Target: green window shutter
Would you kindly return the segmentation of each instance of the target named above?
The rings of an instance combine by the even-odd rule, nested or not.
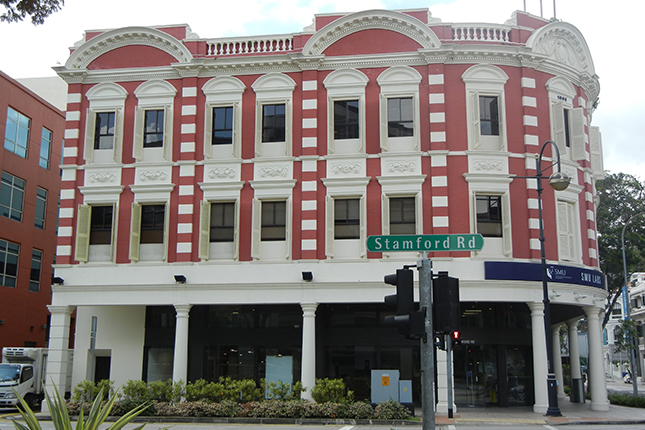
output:
[[[135,109],[134,126],[133,149],[132,156],[138,161],[143,161],[143,149],[144,131],[145,123],[144,118],[145,114],[145,110],[138,106]]]
[[[130,248],[129,252],[131,261],[139,261],[140,251],[140,240],[141,218],[141,205],[137,203],[132,203],[131,217],[130,240]]]
[[[78,212],[76,234],[75,256],[75,260],[83,262],[87,262],[89,253],[89,240],[91,224],[91,206],[87,205],[78,205]]]
[[[211,204],[209,201],[203,201],[203,199],[200,203],[200,220],[199,243],[199,258],[203,260],[209,260],[210,238],[210,226]]]
[[[88,163],[93,163],[94,145],[95,132],[96,120],[96,112],[91,109],[86,109],[86,127],[85,131],[84,152],[83,156],[84,160]]]
[[[584,108],[576,108],[571,111],[571,147],[573,160],[586,160],[585,136],[584,129],[585,121]]]

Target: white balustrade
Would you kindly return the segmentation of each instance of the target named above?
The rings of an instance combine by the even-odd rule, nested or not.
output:
[[[278,35],[280,36],[262,37],[257,37],[238,39],[236,38],[207,40],[207,55],[218,56],[249,54],[266,53],[285,52],[293,50],[293,37],[290,35]]]
[[[463,25],[452,25],[453,35],[453,40],[458,41],[466,41],[471,42],[473,41],[488,42],[509,43],[510,28],[505,26],[497,26],[473,24],[467,24]]]

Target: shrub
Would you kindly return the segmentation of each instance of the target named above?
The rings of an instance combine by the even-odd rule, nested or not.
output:
[[[121,389],[121,398],[122,402],[131,402],[137,404],[143,403],[152,400],[151,392],[148,388],[148,384],[141,380],[128,380]]]
[[[179,402],[185,395],[185,384],[181,381],[174,382],[171,378],[166,381],[154,381],[147,384],[152,399],[161,402]]]
[[[230,417],[239,416],[242,410],[241,406],[235,402],[229,401],[224,401],[220,403],[200,402],[185,402],[173,404],[171,403],[157,403],[157,415],[162,416],[202,417]]]
[[[608,398],[611,404],[614,404],[624,406],[632,407],[645,408],[645,397],[641,396],[635,396],[627,394],[609,394]]]
[[[389,420],[406,419],[410,417],[410,413],[408,409],[404,406],[399,403],[392,400],[388,400],[388,401],[380,403],[375,407],[374,412],[374,418],[376,419]]]
[[[291,384],[280,381],[276,382],[272,381],[265,385],[266,398],[273,400],[297,400],[301,398],[301,394],[305,390],[302,385],[301,381],[297,381],[293,386],[293,388]]]
[[[317,379],[315,386],[311,389],[312,398],[318,403],[324,403],[328,402],[341,403],[352,402],[354,397],[352,391],[347,390],[345,384],[342,379],[330,379],[327,378],[323,379]]]
[[[90,403],[95,400],[101,391],[107,393],[108,397],[112,397],[114,395],[114,391],[113,387],[114,381],[106,380],[102,380],[97,384],[89,380],[85,380],[78,383],[73,390],[72,400],[75,402],[86,402]]]

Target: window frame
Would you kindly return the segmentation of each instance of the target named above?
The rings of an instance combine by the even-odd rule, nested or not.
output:
[[[475,209],[476,233],[480,234],[484,237],[489,238],[493,237],[498,238],[503,238],[504,229],[503,222],[503,210],[502,195],[479,193],[475,195]],[[498,226],[499,233],[482,231],[483,230],[489,230],[484,228],[484,225],[493,225]],[[486,212],[479,212],[479,202],[485,199],[487,208]],[[496,201],[498,214],[495,217],[491,212],[493,198]],[[485,218],[479,215],[484,213],[488,216]]]
[[[420,106],[419,100],[420,94],[419,90],[422,79],[421,74],[414,68],[407,66],[394,66],[387,69],[378,76],[377,81],[381,91],[379,96],[380,134],[380,144],[383,152],[415,152],[420,150],[421,133]],[[410,134],[402,136],[390,136],[389,99],[407,99],[412,98],[412,125]]]
[[[46,189],[37,186],[36,200],[35,209],[35,216],[34,225],[36,229],[45,230],[46,217],[47,209],[47,199],[48,193]],[[42,221],[40,227],[38,221]],[[44,194],[44,197],[41,192],[41,190]]]
[[[361,202],[360,198],[351,197],[341,198],[334,198],[333,204],[334,206],[334,217],[333,221],[334,227],[334,240],[349,240],[360,239],[361,235]],[[340,202],[355,202],[356,208],[350,208],[346,205],[344,212],[345,216],[339,218],[338,214]],[[353,230],[352,226],[356,226],[355,229],[356,229],[355,233],[350,235],[349,233],[341,234],[343,230]],[[355,218],[350,218],[350,213],[352,209],[356,209],[358,213]]]
[[[280,143],[286,141],[286,103],[263,103],[261,106],[262,119],[261,120],[261,143]],[[267,114],[266,109],[270,107],[274,110],[279,107],[282,107],[283,113],[277,113]],[[279,125],[267,126],[267,118],[272,118],[276,123],[280,122],[283,124]],[[272,135],[279,135],[268,138],[265,137],[267,131],[273,131]],[[281,137],[283,139],[278,139],[277,137]],[[281,117],[282,121],[278,121]]]
[[[5,171],[1,171],[0,188],[0,196],[4,195],[5,193],[4,189],[9,188],[9,206],[6,206],[0,199],[0,216],[19,222],[22,222],[24,211],[26,181]],[[19,200],[20,209],[16,209],[14,206],[18,203],[13,200]],[[16,185],[17,180],[18,181],[22,182],[22,188]],[[19,217],[12,216],[14,211],[18,213]],[[6,208],[8,214],[4,214]]]
[[[177,92],[176,88],[166,81],[159,79],[153,79],[140,84],[134,92],[137,99],[137,104],[135,111],[134,135],[132,149],[132,156],[138,162],[145,162],[172,161],[173,144],[174,100]],[[161,145],[151,146],[146,143],[147,127],[147,114],[152,111],[163,111],[163,121],[159,123],[163,128],[162,132],[158,131],[154,134],[161,134]]]
[[[414,137],[415,126],[414,119],[414,97],[387,97],[386,101],[387,105],[387,122],[388,138],[410,137]],[[410,107],[410,112],[407,112],[404,119],[404,112],[403,101],[409,101]],[[392,116],[394,110],[399,117],[393,120]],[[406,127],[405,124],[412,124],[412,127]],[[395,134],[394,130],[399,130]],[[398,125],[400,127],[392,126],[394,125]],[[396,101],[396,105],[392,102]],[[400,132],[405,130],[405,133]]]
[[[30,271],[29,292],[39,292],[40,290],[41,279],[42,275],[43,251],[34,248],[33,250],[32,248],[31,267]],[[35,268],[34,266],[38,266]]]
[[[292,152],[293,126],[293,92],[296,86],[295,81],[285,74],[276,72],[263,75],[256,80],[252,86],[256,96],[256,108],[255,153],[257,157],[276,157],[291,156]],[[284,141],[277,140],[265,141],[264,136],[264,107],[270,105],[280,105],[284,103]]]
[[[499,97],[495,95],[479,94],[479,113],[480,135],[483,136],[500,136],[500,124]],[[491,107],[493,103],[485,103],[486,99],[494,100],[494,111],[490,108],[490,119],[487,115],[488,113],[486,109],[482,108],[486,106]],[[486,129],[485,124],[490,124],[490,132]]]
[[[5,133],[4,148],[9,151],[25,159],[28,157],[28,151],[31,129],[31,118],[8,105],[5,128]],[[12,127],[8,126],[10,122],[15,124],[15,133],[13,137],[8,136]],[[16,114],[16,118],[10,117],[12,112]],[[23,124],[23,119],[27,119],[27,124]],[[27,131],[21,134],[21,130],[26,130]]]
[[[165,109],[145,109],[144,113],[143,144],[143,148],[158,148],[163,147],[164,143],[165,127]],[[156,117],[154,124],[156,130],[153,132],[149,131],[149,114],[154,113]],[[149,142],[148,136],[155,136],[156,140],[153,142]],[[161,113],[162,119],[159,123],[159,116]],[[160,135],[161,139],[158,139]]]
[[[93,148],[96,152],[96,150],[114,150],[116,134],[116,110],[112,111],[104,111],[95,113],[94,125],[94,141]],[[98,119],[107,114],[108,128],[107,133],[101,133],[100,130],[102,127],[102,123]],[[101,145],[101,140],[105,137],[111,137],[110,141],[111,145],[110,147],[102,148]],[[110,123],[112,124],[112,133],[110,133]],[[113,120],[110,122],[110,118]]]
[[[495,257],[511,258],[513,254],[512,226],[512,222],[509,183],[505,181],[499,183],[494,186],[488,181],[486,177],[468,179],[471,196],[470,205],[470,211],[471,231],[476,234],[479,234],[477,215],[477,198],[481,196],[499,196],[501,205],[501,215],[502,235],[498,237],[486,237],[486,239],[491,245],[475,252],[474,254],[484,258]]]
[[[39,156],[39,166],[43,168],[48,170],[50,166],[51,150],[53,139],[53,132],[43,126],[41,136],[41,140]],[[49,137],[46,139],[45,132],[49,133]]]
[[[360,114],[361,110],[361,101],[357,98],[351,98],[347,99],[338,99],[332,100],[333,106],[333,141],[359,139],[362,131],[361,128]],[[337,110],[337,105],[344,103],[344,115],[340,115],[340,122]],[[355,103],[356,114],[354,119],[349,106],[347,105],[350,103]],[[339,132],[343,130],[343,134]],[[338,137],[340,133],[342,136]]]
[[[286,199],[275,200],[267,199],[263,201],[262,199],[260,212],[261,216],[260,221],[260,242],[270,242],[285,241],[287,240],[288,212],[289,205]],[[270,212],[272,216],[271,220],[264,219],[267,212],[266,208],[269,204],[274,208]],[[276,211],[278,203],[283,209],[283,214],[280,214]],[[281,215],[279,220],[277,215]],[[272,233],[275,229],[276,233]]]
[[[578,263],[582,262],[582,257],[579,209],[578,202],[574,199],[570,198],[566,198],[566,195],[559,195],[556,201],[556,217],[558,241],[558,260]]]
[[[132,262],[145,261],[166,261],[168,257],[169,218],[169,199],[165,201],[152,198],[148,199],[142,194],[143,199],[138,199],[135,192],[135,202],[132,203],[130,225],[130,238],[129,257]],[[143,206],[164,206],[164,214],[162,236],[162,242],[142,242],[143,212]],[[161,256],[160,260],[152,259],[141,260],[141,245],[161,245]],[[159,229],[151,229],[149,230],[159,231]]]
[[[235,201],[215,201],[210,203],[210,209],[209,224],[210,228],[209,239],[209,243],[224,243],[235,242],[235,237],[237,233],[237,205]],[[229,215],[231,218],[231,224],[229,225],[225,223],[227,215],[225,212],[223,215],[223,225],[217,226],[213,226],[213,209],[221,205],[224,209],[228,208],[232,209]],[[223,229],[230,230],[231,240],[222,240],[226,238],[218,237],[214,238],[213,231],[214,227],[216,229]]]
[[[211,145],[233,145],[234,141],[235,127],[235,105],[228,105],[224,106],[212,106],[212,121]],[[224,128],[216,128],[216,123],[218,120],[217,110],[224,110]],[[216,136],[218,132],[223,132],[230,133],[230,139],[227,135],[226,141],[217,142],[218,137]]]
[[[210,80],[203,86],[202,91],[206,97],[204,123],[204,158],[209,160],[212,159],[233,159],[241,157],[241,127],[242,105],[242,97],[246,87],[239,79],[229,76],[218,76]],[[233,117],[232,144],[230,147],[225,144],[213,144],[213,138],[214,113],[213,109],[231,107],[233,108],[232,117]]]
[[[417,234],[417,217],[418,219],[417,208],[418,204],[416,196],[389,196],[388,200],[389,218],[389,234],[394,235],[404,235]],[[411,212],[413,216],[412,222],[405,220],[405,209],[402,205],[401,209],[402,221],[393,221],[393,201],[403,201],[407,202],[411,201],[413,204]],[[411,231],[407,231],[403,232],[399,231],[392,231],[397,229],[393,229],[393,225],[408,226],[412,226]]]
[[[0,285],[11,288],[17,288],[17,281],[20,258],[20,244],[15,243],[0,238]],[[13,273],[8,273],[7,268],[9,264],[9,256],[13,256],[15,260],[15,264],[9,266],[14,268]],[[7,285],[7,279],[12,279],[11,285]],[[10,245],[13,249],[10,249]]]
[[[499,67],[486,64],[481,64],[470,67],[462,75],[462,79],[465,85],[468,144],[469,149],[484,151],[488,150],[497,151],[505,151],[508,146],[507,141],[505,95],[505,85],[509,78],[507,74]],[[497,97],[498,125],[498,135],[488,135],[482,134],[480,99],[482,97]]]
[[[112,163],[120,163],[122,158],[124,119],[123,113],[125,105],[125,100],[128,95],[127,91],[119,85],[114,83],[101,83],[92,87],[86,92],[86,96],[89,101],[89,107],[86,111],[85,128],[85,136],[83,157],[87,164],[95,163],[99,164]],[[114,139],[113,150],[105,149],[103,150],[94,148],[96,125],[96,113],[115,112],[114,129]]]

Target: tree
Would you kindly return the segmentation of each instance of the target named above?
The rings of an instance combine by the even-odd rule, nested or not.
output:
[[[6,12],[0,16],[0,21],[9,22],[16,22],[21,21],[29,15],[34,25],[43,24],[46,18],[53,13],[59,11],[64,4],[64,0],[0,0],[0,4],[6,8]]]
[[[601,270],[607,277],[607,287],[610,294],[606,303],[603,327],[607,322],[614,304],[620,296],[621,290],[624,284],[624,277],[621,235],[626,222],[633,216],[645,211],[645,186],[634,176],[622,173],[606,174],[605,179],[597,183],[599,202],[597,210],[597,229],[599,234],[598,243]],[[626,229],[624,237],[626,262],[628,275],[636,272],[645,271],[645,216],[632,219]]]
[[[615,352],[630,352],[637,349],[633,341],[638,338],[638,333],[637,324],[632,320],[621,320],[614,332],[615,337],[614,342]]]

